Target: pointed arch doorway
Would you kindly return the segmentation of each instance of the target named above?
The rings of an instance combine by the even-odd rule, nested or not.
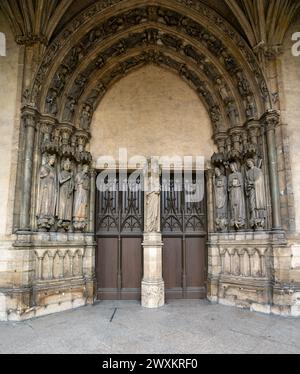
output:
[[[91,151],[95,160],[106,154],[118,159],[118,148],[128,149],[128,160],[138,154],[147,157],[154,155],[173,157],[196,156],[203,155],[207,160],[214,151],[211,123],[206,111],[198,96],[186,83],[173,73],[153,65],[147,65],[119,81],[107,92],[95,114],[91,129],[92,134]],[[143,229],[143,194],[139,195],[120,191],[108,197],[98,192],[97,205],[97,243],[96,258],[97,290],[97,299],[140,299],[141,295],[140,287],[143,274],[143,251],[142,247]],[[161,220],[163,239],[163,275],[165,283],[166,299],[193,298],[199,299],[206,296],[206,223],[205,200],[193,206],[184,201],[184,193],[175,194],[173,190],[173,180],[171,175],[170,192],[161,192]],[[101,139],[106,139],[106,143],[101,143]]]

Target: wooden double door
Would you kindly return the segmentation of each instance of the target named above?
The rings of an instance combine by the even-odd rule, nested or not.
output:
[[[114,185],[112,189],[105,191],[98,191],[97,198],[97,227],[96,231],[97,239],[96,262],[97,294],[98,300],[140,300],[141,294],[141,284],[143,273],[143,251],[142,247],[143,233],[143,217],[144,209],[143,192],[138,189],[129,188],[128,183],[122,181],[122,189],[118,177],[113,181]],[[163,237],[163,277],[165,284],[166,300],[187,298],[194,299],[204,298],[206,294],[206,224],[205,201],[195,202],[189,202],[186,196],[186,186],[183,182],[181,191],[176,188],[176,178],[172,176],[167,182],[162,181],[161,203],[161,225]]]

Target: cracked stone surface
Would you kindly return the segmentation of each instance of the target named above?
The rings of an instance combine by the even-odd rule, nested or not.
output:
[[[59,353],[83,354],[92,353],[104,354],[117,353],[136,353],[161,354],[174,353],[178,354],[215,353],[231,353],[235,354],[244,353],[300,353],[300,318],[288,318],[264,315],[244,310],[218,305],[213,305],[206,301],[187,300],[171,301],[160,309],[152,310],[142,308],[138,302],[121,301],[100,302],[95,305],[19,323],[0,323],[0,353]]]

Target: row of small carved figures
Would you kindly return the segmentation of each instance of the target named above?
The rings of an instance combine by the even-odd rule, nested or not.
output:
[[[191,20],[180,20],[180,15],[177,15],[177,25],[181,24],[185,28],[187,32],[199,37],[207,44],[209,49],[220,58],[222,56],[227,70],[231,72],[237,72],[238,88],[243,97],[251,95],[249,84],[246,78],[241,72],[242,70],[232,56],[230,56],[222,42],[216,38],[209,32]],[[57,113],[56,97],[65,85],[66,79],[66,75],[72,72],[84,55],[84,51],[93,45],[101,35],[100,28],[98,25],[97,29],[93,30],[82,40],[80,44],[73,48],[54,78],[52,86],[52,92],[46,101],[46,105],[52,107],[47,109],[48,113],[55,114]],[[124,52],[128,48],[140,43],[142,41],[151,41],[155,40],[155,35],[160,32],[155,29],[148,29],[145,35],[141,34],[130,34],[128,42],[118,42],[118,46],[112,46],[109,52],[105,53],[110,56],[117,54],[119,50]],[[88,79],[83,75],[77,79],[74,96],[72,92],[68,94],[69,102],[66,106],[66,118],[70,117],[74,111],[77,99],[76,97],[77,93],[82,93],[85,84]],[[183,43],[173,36],[167,34],[161,37],[163,43],[177,49]],[[221,97],[227,102],[229,97],[227,88],[220,80],[217,80]],[[89,106],[84,107],[85,113],[83,117],[84,126],[89,126],[91,107]],[[196,51],[188,49],[186,53],[197,61],[200,59],[201,63],[206,60],[201,59]],[[256,110],[255,105],[248,97],[248,115],[254,115]],[[262,83],[261,91],[264,97],[268,97],[268,92],[266,86]],[[103,66],[106,57],[101,57],[100,62],[97,60],[97,69]],[[123,20],[118,21],[114,20],[110,25],[111,27],[116,26],[118,29]],[[171,15],[164,17],[170,20]],[[138,18],[138,23],[144,18]],[[191,28],[187,27],[191,22]],[[214,80],[216,78],[214,73]]]

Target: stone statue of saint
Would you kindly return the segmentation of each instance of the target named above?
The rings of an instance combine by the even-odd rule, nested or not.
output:
[[[90,105],[86,104],[83,109],[81,114],[80,123],[80,127],[84,130],[88,131],[91,123],[92,117],[92,109]]]
[[[228,192],[227,187],[227,179],[225,175],[223,175],[221,169],[216,167],[215,169],[214,190],[215,199],[216,219],[216,227],[218,231],[222,231],[226,230],[227,226],[227,206],[228,200],[227,196]]]
[[[232,173],[229,176],[228,182],[228,186],[230,206],[231,220],[230,225],[237,230],[243,228],[245,224],[246,215],[245,212],[245,207],[244,186],[244,182],[242,174],[238,171],[236,162],[230,163],[230,168]]]
[[[237,125],[238,123],[239,115],[236,106],[234,102],[230,101],[227,105],[227,114],[230,121],[230,125],[233,126]]]
[[[160,176],[159,167],[158,163],[152,163],[151,174],[148,181],[148,190],[146,193],[146,211],[145,226],[145,230],[147,233],[154,232],[160,232]]]
[[[71,163],[69,159],[68,159],[63,162],[63,169],[59,175],[59,199],[57,216],[58,218],[58,227],[63,229],[67,231],[70,227],[72,220],[73,194],[74,188],[74,179],[73,174],[71,170]]]
[[[90,184],[89,168],[87,164],[84,164],[82,170],[77,173],[75,177],[75,194],[74,199],[73,220],[73,224],[76,231],[83,231],[87,225],[88,203]]]
[[[230,102],[231,98],[228,92],[228,90],[226,86],[219,77],[216,81],[216,82],[219,86],[219,92],[222,99],[225,103],[226,103]]]
[[[56,161],[56,157],[52,154],[48,159],[45,155],[43,158],[43,162],[39,174],[40,183],[39,184],[39,196],[37,204],[37,211],[36,215],[38,228],[42,231],[46,231],[50,229],[54,225],[55,221],[55,214],[57,202],[57,178],[56,171],[54,166]]]
[[[246,163],[248,168],[246,175],[246,193],[248,197],[249,201],[250,217],[250,223],[252,228],[264,228],[265,223],[266,211],[266,205],[265,190],[264,177],[263,173],[260,168],[256,167],[253,159],[248,159]]]
[[[54,90],[50,90],[46,98],[45,110],[47,114],[54,115],[54,116],[58,113],[57,96],[57,92]]]

